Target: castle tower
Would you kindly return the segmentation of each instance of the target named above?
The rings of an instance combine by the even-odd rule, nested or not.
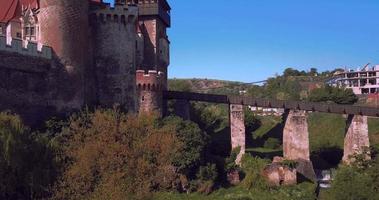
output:
[[[88,0],[40,0],[40,13],[37,15],[40,23],[40,42],[45,45],[52,47],[52,48],[58,59],[60,64],[64,65],[64,72],[68,77],[65,83],[70,87],[65,87],[65,91],[60,91],[63,101],[59,103],[58,107],[79,108],[83,106],[85,102],[85,93],[86,83],[84,79],[86,69],[88,66],[88,45],[89,47],[88,32]]]
[[[170,11],[171,9],[167,1],[168,0],[126,0],[130,4],[137,4],[139,9],[139,32],[143,35],[144,39],[144,59],[140,67],[139,65],[137,69],[148,70],[156,70],[164,73],[164,84],[163,86],[165,90],[167,86],[167,68],[169,64],[169,42],[166,29],[170,27],[171,23]]]
[[[99,104],[111,107],[116,104],[121,106],[124,110],[134,112],[137,110],[136,84],[136,53],[137,31],[136,25],[138,16],[138,6],[128,5],[124,2],[117,2],[113,8],[108,4],[104,3],[93,5],[91,7],[90,23],[94,65],[97,79],[97,95]]]
[[[137,70],[136,76],[137,78],[137,90],[139,98],[139,113],[159,112],[158,114],[162,115],[162,94],[164,79],[165,75],[161,72],[158,72],[154,70],[147,71],[143,70]]]

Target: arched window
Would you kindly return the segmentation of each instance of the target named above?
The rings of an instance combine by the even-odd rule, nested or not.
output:
[[[27,9],[23,11],[21,19],[22,24],[22,39],[25,41],[30,41],[37,42],[39,38],[39,29],[38,20],[36,16],[36,14],[31,8],[27,8]]]

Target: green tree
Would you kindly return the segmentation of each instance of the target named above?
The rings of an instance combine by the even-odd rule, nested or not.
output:
[[[201,164],[204,159],[205,150],[207,143],[208,137],[206,133],[200,129],[198,125],[194,123],[189,121],[185,121],[178,117],[168,117],[164,119],[163,124],[166,126],[172,127],[175,132],[177,137],[182,144],[176,155],[173,160],[173,164],[177,167],[180,172],[187,175],[191,175],[196,172],[197,169]]]
[[[155,116],[130,116],[115,110],[97,110],[93,112],[84,111],[76,116],[72,116],[69,121],[68,126],[64,128],[60,136],[61,145],[63,149],[62,159],[66,161],[62,176],[56,185],[55,189],[54,199],[121,199],[146,198],[151,191],[160,190],[171,189],[175,188],[175,182],[178,177],[175,168],[172,164],[173,160],[181,147],[181,143],[176,135],[176,127],[163,125],[158,120]]]
[[[50,185],[54,182],[57,172],[57,168],[53,146],[49,138],[42,134],[36,134],[31,132],[28,128],[24,126],[21,120],[18,116],[12,115],[8,113],[0,113],[0,195],[0,199],[35,199],[46,198],[50,193]]]
[[[190,92],[192,91],[192,86],[190,82],[191,81],[186,80],[176,79],[170,79],[168,82],[168,88],[173,91],[177,91]]]
[[[340,88],[329,86],[326,86],[312,90],[309,96],[309,101],[316,102],[333,102],[339,104],[353,104],[357,102],[359,98],[355,95],[351,89]]]

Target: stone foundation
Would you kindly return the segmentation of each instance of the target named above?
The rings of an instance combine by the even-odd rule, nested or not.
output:
[[[310,180],[315,181],[316,177],[315,173],[313,169],[313,166],[310,160],[309,137],[307,117],[307,113],[304,111],[293,111],[291,110],[288,115],[285,125],[283,133],[283,150],[284,158],[288,160],[298,161],[297,171],[301,174],[306,178]]]

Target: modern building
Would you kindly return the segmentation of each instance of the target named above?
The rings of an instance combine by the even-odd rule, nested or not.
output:
[[[348,70],[337,72],[334,75],[333,80],[329,83],[334,86],[349,88],[352,89],[354,93],[358,95],[367,94],[375,94],[379,92],[379,65],[376,65],[371,67],[367,66],[362,69],[354,71],[355,70]]]

